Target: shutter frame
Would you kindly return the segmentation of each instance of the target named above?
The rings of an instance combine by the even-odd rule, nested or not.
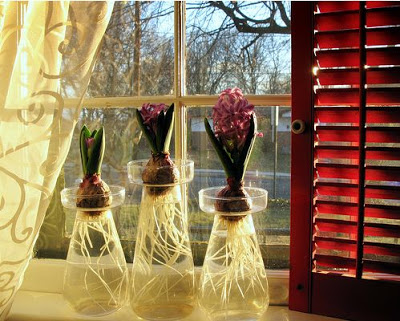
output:
[[[292,309],[304,312],[310,312],[311,306],[310,296],[311,292],[311,280],[309,274],[311,267],[311,224],[312,220],[310,199],[312,195],[312,182],[313,176],[311,167],[308,165],[312,163],[312,129],[313,112],[311,107],[313,100],[311,71],[313,64],[313,57],[312,50],[303,50],[313,47],[313,4],[309,2],[292,2],[292,12],[296,10],[296,15],[292,15],[292,106],[303,106],[303,108],[292,108],[292,121],[299,119],[306,123],[306,130],[302,134],[296,135],[292,134],[291,155],[291,203],[299,206],[291,206],[290,257],[290,277],[289,304]]]
[[[394,44],[400,45],[400,2],[328,2],[321,3],[326,12],[314,14],[317,2],[309,3],[292,3],[292,118],[306,120],[309,130],[301,135],[292,135],[292,163],[291,232],[291,266],[289,304],[290,309],[359,321],[396,320],[400,314],[398,303],[400,288],[400,246],[386,238],[400,239],[400,224],[394,220],[400,220],[399,187],[400,173],[400,72],[399,47],[393,48]],[[310,56],[315,50],[315,60],[320,68],[315,77],[311,75]],[[360,22],[346,21],[338,23],[335,19],[345,16],[359,17]],[[308,169],[302,163],[308,158],[302,155],[311,148]],[[344,48],[329,52],[330,42],[337,46],[344,44]],[[328,159],[347,159],[336,164]],[[324,31],[314,31],[314,22],[317,29],[320,25]],[[320,40],[323,44],[322,49],[315,48]],[[338,232],[349,238],[338,238]],[[308,204],[298,198],[307,197]],[[389,47],[371,47],[385,45]]]

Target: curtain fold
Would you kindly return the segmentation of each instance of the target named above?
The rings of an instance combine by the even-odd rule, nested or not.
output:
[[[113,2],[77,2],[73,1],[41,2],[30,1],[26,2],[2,1],[0,5],[0,203],[0,320],[5,319],[15,294],[23,280],[23,276],[32,254],[32,250],[50,200],[52,192],[70,146],[73,129],[79,116],[81,103],[85,94],[96,57],[113,8]],[[72,103],[68,103],[68,98],[74,98]]]

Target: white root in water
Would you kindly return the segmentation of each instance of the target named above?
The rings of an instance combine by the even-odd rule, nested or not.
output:
[[[119,304],[119,298],[121,298],[121,293],[124,289],[124,284],[126,281],[127,275],[127,271],[123,271],[119,259],[114,256],[114,252],[110,246],[114,247],[115,246],[110,224],[102,222],[106,216],[112,216],[112,212],[108,211],[105,213],[101,213],[98,221],[90,220],[90,215],[88,222],[79,222],[79,238],[72,239],[75,244],[74,248],[80,249],[80,255],[84,258],[85,266],[89,269],[85,271],[84,282],[85,288],[90,299],[104,311],[109,311],[105,307],[98,303],[96,298],[91,295],[92,292],[104,287],[110,298],[107,304],[111,307],[114,307]],[[111,289],[109,280],[105,280],[102,275],[104,275],[104,268],[101,262],[104,255],[108,255],[111,260],[121,273],[121,277],[113,280],[112,283],[117,283],[114,291]],[[98,256],[94,257],[91,256],[88,246],[92,249],[93,247],[93,243],[90,236],[90,229],[98,233],[103,237],[104,245],[100,248],[100,252]],[[98,288],[92,288],[87,282],[89,271],[98,278],[99,284]]]
[[[181,207],[180,186],[174,186],[168,193],[157,195],[152,194],[145,190],[142,198],[138,228],[138,237],[135,251],[134,280],[137,273],[140,276],[145,275],[150,276],[154,272],[154,276],[147,280],[148,281],[139,288],[133,281],[133,291],[137,299],[143,303],[142,299],[149,300],[147,304],[160,301],[160,298],[166,297],[168,301],[170,291],[181,281],[183,277],[187,276],[193,272],[186,269],[178,271],[176,267],[181,261],[192,257],[188,236],[185,225],[186,220],[185,213]],[[171,272],[155,273],[152,269],[155,264]],[[171,282],[171,274],[175,275],[179,278],[175,282]]]
[[[266,279],[266,275],[262,258],[257,243],[253,224],[249,224],[249,220],[245,218],[237,221],[228,220],[219,216],[219,224],[225,225],[226,229],[226,244],[211,256],[207,258],[207,262],[204,263],[204,268],[202,286],[202,296],[206,298],[211,296],[214,297],[220,295],[221,301],[225,306],[229,303],[232,289],[237,288],[243,300],[251,291],[254,296],[258,292],[265,291]],[[245,279],[248,285],[245,287],[238,282]],[[217,272],[212,267],[222,265],[222,268]]]

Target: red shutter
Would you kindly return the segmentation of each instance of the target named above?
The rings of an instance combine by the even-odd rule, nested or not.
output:
[[[299,178],[292,183],[292,204],[291,275],[290,305],[293,309],[357,320],[394,320],[399,318],[400,310],[400,2],[353,2],[348,1],[292,4],[293,96],[293,116],[297,114],[296,109],[307,109],[309,130],[300,135],[293,135],[292,168],[295,172],[299,170],[297,151],[311,149],[312,161],[308,163],[312,173],[303,169],[303,179]],[[299,207],[296,190],[302,190],[311,206],[310,210]],[[300,219],[310,225],[301,233],[297,223]],[[312,12],[309,20],[302,19],[305,11]],[[302,134],[306,144],[302,147],[297,145]],[[307,104],[304,97],[311,93],[311,103]],[[300,52],[307,57],[301,60],[295,55]],[[300,87],[309,86],[300,92],[296,88],[300,82]],[[297,269],[308,270],[299,274]],[[312,42],[303,40],[311,36]],[[299,261],[296,257],[303,257],[303,262]],[[303,52],[311,53],[311,58]]]

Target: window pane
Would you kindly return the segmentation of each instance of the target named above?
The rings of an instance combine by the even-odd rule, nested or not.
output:
[[[275,2],[254,2],[240,1],[230,2],[187,2],[187,26],[186,30],[187,44],[187,94],[216,94],[228,87],[239,86],[245,94],[277,94],[290,93],[290,23],[287,17],[290,17],[290,2],[282,4]],[[276,24],[268,22],[270,17]]]
[[[268,190],[269,196],[269,202],[266,211],[254,215],[256,227],[259,232],[259,240],[267,268],[287,268],[289,256],[289,227],[290,169],[290,123],[291,113],[289,107],[256,107],[256,111],[258,123],[258,130],[265,135],[261,138],[257,138],[245,177],[245,185],[264,188]],[[190,184],[189,211],[189,220],[191,231],[191,236],[196,264],[201,265],[213,222],[213,216],[200,211],[198,201],[198,193],[200,189],[208,187],[226,185],[225,175],[217,155],[208,138],[204,128],[203,121],[204,117],[210,117],[212,112],[211,107],[206,108],[190,107],[188,113],[188,157],[195,161],[195,180]],[[278,120],[274,121],[275,114],[279,115]]]
[[[68,187],[77,186],[82,176],[79,143],[79,137],[82,126],[86,124],[90,130],[104,126],[106,139],[106,146],[102,169],[102,178],[108,185],[123,185],[126,189],[126,200],[122,206],[113,210],[114,218],[127,259],[132,262],[133,244],[136,237],[136,221],[138,217],[138,201],[131,199],[133,192],[142,187],[129,185],[126,169],[127,163],[134,159],[149,159],[151,155],[151,150],[136,121],[135,108],[94,108],[88,109],[84,108],[74,131],[71,147],[64,166],[64,176],[59,180],[56,198],[50,207],[46,218],[36,248],[37,257],[54,257],[65,258],[75,218],[76,212],[62,207],[59,194],[64,186]],[[52,242],[48,242],[50,232],[58,230],[57,237],[52,238]],[[170,146],[173,158],[174,144],[173,139]]]
[[[173,94],[174,50],[174,6],[173,1],[116,1],[111,19],[105,35],[100,54],[93,73],[91,79],[87,95],[91,97],[99,97],[168,95]]]

